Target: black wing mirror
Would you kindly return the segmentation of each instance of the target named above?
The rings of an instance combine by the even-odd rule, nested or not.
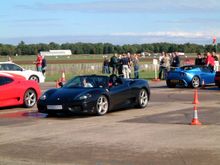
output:
[[[58,84],[61,88],[62,87],[64,86],[63,82],[59,82]]]

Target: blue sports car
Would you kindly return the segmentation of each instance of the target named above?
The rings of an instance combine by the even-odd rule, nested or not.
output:
[[[145,108],[148,104],[150,97],[150,89],[147,81],[139,79],[125,79],[112,74],[110,77],[101,75],[84,75],[80,76],[76,76],[70,80],[60,88],[50,89],[43,94],[40,98],[37,105],[39,112],[44,113],[52,114],[61,113],[70,113],[81,112],[94,113],[98,115],[103,115],[112,110],[132,104],[140,108]]]
[[[167,75],[166,82],[168,87],[176,87],[177,85],[181,86],[190,87],[196,88],[200,86],[204,83],[205,84],[210,84],[216,82],[214,81],[215,75],[215,71],[206,66],[199,66],[193,65],[189,65],[187,66],[183,66],[179,68],[175,68],[175,69],[168,72]]]

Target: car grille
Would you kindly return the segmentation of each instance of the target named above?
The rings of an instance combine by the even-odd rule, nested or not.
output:
[[[68,110],[72,112],[78,111],[82,111],[82,107],[80,106],[70,106],[69,105]]]

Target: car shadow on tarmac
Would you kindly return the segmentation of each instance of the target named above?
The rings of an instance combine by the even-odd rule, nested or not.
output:
[[[85,118],[91,118],[95,117],[95,118],[99,117],[103,117],[103,116],[99,116],[94,113],[75,113],[69,114],[63,113],[59,113],[57,114],[50,115],[46,114],[42,114],[45,116],[43,118],[55,119],[60,120],[74,119]],[[117,109],[115,110],[113,110],[109,112],[105,115],[104,116],[113,116],[117,114],[117,112],[119,113],[123,111],[126,111],[135,110],[133,106],[130,107]],[[42,113],[38,113],[36,114],[40,114]]]

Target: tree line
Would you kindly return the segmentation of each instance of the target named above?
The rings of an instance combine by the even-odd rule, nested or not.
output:
[[[24,41],[21,41],[18,45],[2,44],[0,42],[0,55],[6,56],[9,55],[13,56],[14,55],[32,55],[36,54],[40,51],[45,51],[61,49],[70,49],[72,52],[72,54],[101,54],[124,53],[128,52],[133,53],[137,53],[146,52],[153,53],[168,52],[168,53],[172,52],[176,52],[195,53],[208,51],[211,52],[215,51],[219,52],[220,50],[220,44],[215,45],[209,44],[211,45],[202,45],[189,43],[181,44],[165,43],[167,42],[161,43],[139,44],[114,45],[110,43],[67,43],[59,44],[54,42],[50,42],[49,44],[42,43],[34,44],[27,44],[26,45]]]

